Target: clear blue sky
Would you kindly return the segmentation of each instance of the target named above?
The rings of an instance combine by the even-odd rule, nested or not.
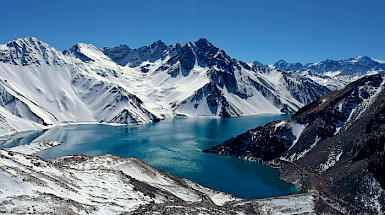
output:
[[[34,36],[60,50],[64,50],[79,42],[90,43],[99,47],[126,44],[131,48],[135,48],[149,44],[160,39],[168,44],[179,43],[183,44],[189,41],[195,41],[202,37],[206,38],[216,46],[224,50],[232,57],[246,61],[252,61],[257,60],[269,64],[281,59],[291,62],[299,62],[303,63],[316,62],[327,59],[345,59],[360,55],[366,55],[374,58],[385,59],[385,0],[241,0],[237,1],[221,0],[112,0],[108,1],[90,0],[1,0],[0,5],[1,16],[0,27],[0,44],[5,43],[16,38]]]

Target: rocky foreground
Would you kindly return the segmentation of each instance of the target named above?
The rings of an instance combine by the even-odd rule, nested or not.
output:
[[[206,152],[237,157],[265,163],[276,167],[280,169],[282,179],[295,184],[301,192],[312,193],[321,200],[316,203],[316,213],[345,214],[385,214],[385,93],[385,75],[373,75],[357,80],[341,90],[334,91],[300,109],[291,119],[272,122],[262,127],[258,127],[218,145],[204,151]]]
[[[136,158],[124,158],[108,154],[93,157],[81,155],[61,157],[49,160],[45,160],[32,154],[61,144],[56,141],[44,141],[0,150],[0,213],[17,214],[44,214],[48,213],[61,214],[193,214],[270,214],[280,213],[287,214],[310,213],[314,211],[315,202],[319,201],[311,194],[297,194],[280,197],[252,200],[242,200],[231,195],[205,188],[193,182],[156,169]]]

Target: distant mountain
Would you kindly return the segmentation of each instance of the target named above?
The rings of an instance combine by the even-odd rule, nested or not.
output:
[[[287,63],[287,62],[283,60],[279,60],[271,66],[270,67],[275,69],[279,69],[289,71],[294,71],[301,70],[305,67],[300,63]]]
[[[317,207],[322,211],[365,214],[370,213],[383,214],[385,210],[385,179],[384,175],[385,167],[385,153],[384,149],[385,131],[385,75],[375,75],[362,78],[348,85],[342,90],[333,91],[300,109],[291,119],[272,122],[262,127],[258,127],[227,141],[204,151],[207,152],[236,157],[267,163],[280,168],[284,180],[294,183],[304,192],[311,192],[315,189],[321,200]]]
[[[129,124],[143,124],[174,116],[210,116],[229,117],[252,114],[267,113],[292,113],[301,107],[327,93],[329,90],[307,78],[280,70],[268,70],[256,64],[239,61],[230,57],[222,50],[214,46],[204,38],[194,42],[190,42],[184,45],[176,44],[168,46],[161,41],[134,50],[124,45],[112,48],[98,48],[90,44],[76,44],[71,48],[61,52],[35,38],[24,38],[15,40],[0,46],[0,110],[1,118],[0,133],[10,133],[27,129],[74,122],[99,122]]]
[[[381,74],[385,72],[385,61],[370,58],[366,56],[360,56],[358,57],[352,58],[345,60],[341,60],[337,61],[333,60],[327,60],[317,63],[303,65],[299,63],[288,63],[284,60],[280,60],[272,65],[266,65],[266,68],[276,69],[280,69],[293,72],[295,73],[311,79],[316,82],[331,89],[340,89],[342,88],[351,82],[360,78],[366,75]]]

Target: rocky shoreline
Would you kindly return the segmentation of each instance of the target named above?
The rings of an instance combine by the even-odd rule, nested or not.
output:
[[[287,214],[310,213],[314,211],[314,203],[315,199],[312,194],[297,194],[261,199],[243,200],[228,194],[212,190],[201,186],[193,182],[156,169],[136,158],[124,158],[109,154],[92,157],[83,155],[66,156],[49,160],[45,160],[32,154],[62,144],[57,141],[43,141],[0,150],[0,213],[23,214],[29,213],[36,214],[48,213],[57,214],[160,214],[168,213],[179,214],[263,214],[280,213]]]

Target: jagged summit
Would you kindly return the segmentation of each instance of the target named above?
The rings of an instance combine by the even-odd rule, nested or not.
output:
[[[49,45],[39,40],[34,37],[27,37],[25,38],[20,38],[9,42],[5,45],[0,46],[0,62],[9,63],[15,65],[42,65],[40,64],[56,65],[64,63],[60,52],[55,49]]]
[[[211,47],[209,46],[214,46],[213,44],[209,42],[206,38],[200,38],[199,40],[194,43],[195,44],[198,46],[207,46]]]
[[[303,68],[303,65],[300,63],[299,62],[295,63],[289,63],[283,60],[280,60],[278,61],[271,66],[272,68],[277,69],[288,70],[286,71],[295,70],[293,71],[299,70]]]
[[[189,42],[182,46],[182,45],[178,43],[170,45],[165,44],[163,41],[159,40],[155,42],[150,45],[145,46],[135,49],[131,49],[127,46],[120,46],[112,48],[106,47],[102,49],[105,54],[120,65],[125,66],[135,67],[140,66],[140,64],[146,61],[154,62],[160,59],[164,59],[168,56],[172,58],[176,55],[190,55],[187,53],[190,48],[196,50],[200,49],[205,50],[212,48],[219,49],[214,46],[205,38],[202,38],[195,42]]]
[[[316,63],[310,63],[303,65],[300,63],[289,63],[283,60],[280,60],[275,63],[271,65],[264,65],[258,61],[254,62],[257,65],[259,65],[268,69],[280,69],[285,70],[298,75],[306,77],[323,86],[327,87],[332,90],[342,88],[351,82],[356,80],[364,76],[369,75],[385,73],[385,61],[374,59],[367,56],[359,56],[344,60],[335,60],[329,59]]]
[[[159,40],[149,45],[134,49],[122,45],[112,48],[98,48],[91,44],[79,43],[67,50],[61,52],[34,38],[24,38],[1,46],[0,80],[8,80],[0,86],[4,102],[0,108],[0,114],[13,115],[18,119],[27,119],[42,126],[70,122],[86,121],[91,122],[104,122],[128,124],[138,124],[151,122],[177,115],[230,117],[262,113],[292,113],[302,106],[326,93],[328,89],[317,84],[308,79],[279,70],[269,70],[251,63],[240,61],[230,57],[226,53],[203,38],[183,45],[178,44],[168,45]],[[15,123],[15,131],[19,128]]]
[[[126,66],[135,67],[140,66],[144,61],[154,62],[160,59],[164,59],[166,56],[175,54],[177,52],[181,49],[180,45],[176,44],[167,46],[163,41],[159,40],[149,45],[145,46],[135,49],[131,49],[127,46],[120,46],[112,48],[105,47],[102,50],[105,54],[117,63],[122,66]]]
[[[359,56],[345,60],[335,60],[329,59],[316,63],[310,63],[303,65],[300,63],[289,63],[283,60],[278,61],[272,65],[269,66],[276,69],[281,69],[293,71],[300,70],[305,70],[309,69],[317,72],[321,74],[331,72],[341,71],[346,73],[350,71],[345,67],[350,67],[351,69],[350,73],[359,72],[363,74],[370,70],[379,69],[384,70],[385,64],[378,60],[373,59],[367,56]]]
[[[167,46],[167,44],[166,44],[161,40],[157,40],[157,41],[151,44],[150,47],[159,46]]]

